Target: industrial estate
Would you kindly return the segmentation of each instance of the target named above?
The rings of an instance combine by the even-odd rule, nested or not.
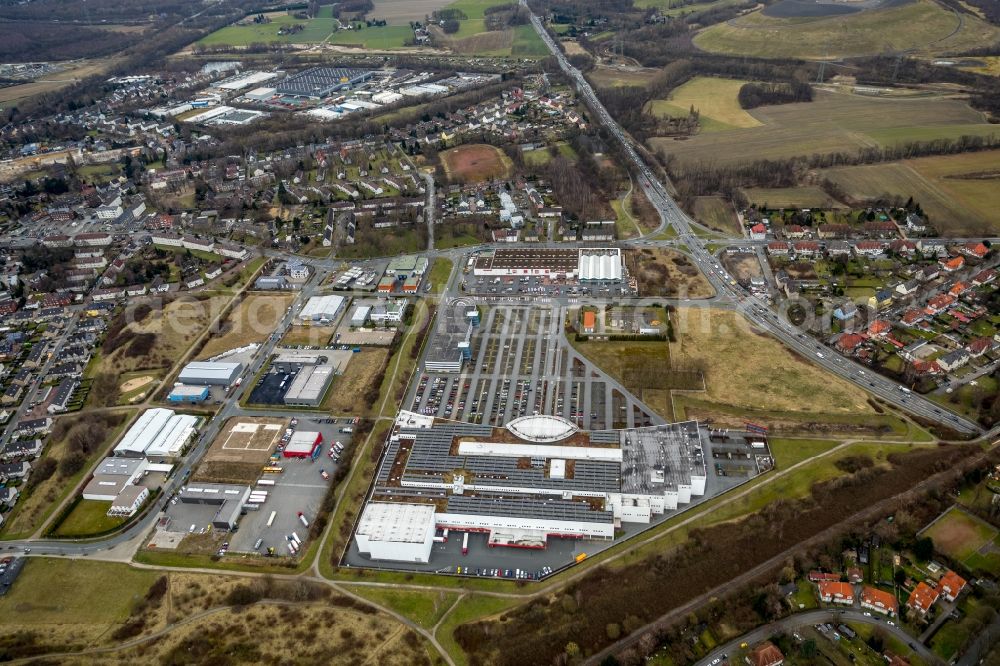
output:
[[[1000,10],[994,0],[619,0],[252,2],[27,0],[0,5],[0,330],[0,662],[86,664],[369,664],[439,666],[806,666],[1000,665],[1000,47]]]

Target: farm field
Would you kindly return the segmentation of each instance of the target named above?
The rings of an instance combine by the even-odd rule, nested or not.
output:
[[[400,25],[407,26],[412,21],[424,22],[426,16],[448,4],[447,0],[373,0],[374,8],[370,15],[372,18],[385,19],[390,26]]]
[[[743,192],[752,204],[769,208],[841,208],[845,207],[831,197],[823,190],[815,185],[789,188],[752,188],[744,189]]]
[[[1000,573],[1000,530],[957,506],[953,506],[927,528],[921,535],[932,538],[936,550],[968,567],[970,571],[981,569],[992,574]]]
[[[694,44],[708,52],[765,57],[833,58],[872,55],[888,52],[912,51],[919,54],[928,55],[992,44],[1000,35],[1000,30],[973,16],[965,15],[959,18],[952,11],[932,0],[917,0],[883,9],[868,10],[837,16],[793,17],[770,16],[758,11],[707,28],[695,37]]]
[[[822,153],[849,152],[874,145],[889,146],[910,141],[924,141],[963,135],[1000,136],[1000,126],[988,124],[985,116],[961,100],[940,98],[896,98],[863,96],[817,89],[813,102],[761,107],[748,111],[762,125],[753,127],[701,133],[685,141],[656,137],[648,141],[653,148],[674,155],[682,165],[704,163],[723,165],[748,162],[759,159],[778,159]]]
[[[212,336],[198,355],[199,360],[206,359],[227,351],[255,343],[263,342],[277,327],[294,298],[293,294],[249,294],[234,308],[230,314],[221,324],[218,333]]]
[[[43,94],[51,93],[68,86],[79,80],[88,77],[102,74],[110,69],[119,61],[115,58],[81,60],[75,66],[52,74],[33,81],[0,88],[0,104],[13,105],[19,101]]]
[[[694,205],[694,216],[698,221],[715,230],[724,233],[738,236],[742,234],[733,206],[723,197],[706,196],[696,198]]]
[[[638,8],[642,8],[655,7],[659,9],[661,15],[669,17],[680,17],[692,13],[699,13],[729,6],[739,4],[740,0],[714,0],[692,4],[684,4],[675,0],[636,0],[635,5]]]
[[[224,27],[202,38],[198,43],[207,46],[244,46],[255,43],[281,42],[286,43],[321,43],[333,32],[334,26],[332,17],[308,19],[304,21],[284,12],[271,12],[264,15],[270,19],[270,23],[259,24],[249,23],[242,25],[236,24]],[[277,35],[281,28],[297,24],[306,26],[302,31],[294,34]]]
[[[324,43],[343,46],[354,46],[367,49],[389,50],[405,48],[405,41],[413,36],[412,30],[406,25],[389,25],[385,26],[366,27],[360,30],[349,31],[341,30],[331,34]]]
[[[696,77],[674,90],[669,99],[650,101],[649,110],[655,115],[678,117],[687,117],[692,107],[699,112],[699,124],[703,132],[714,132],[738,128],[749,128],[761,125],[759,120],[740,107],[738,100],[738,93],[746,81],[711,77]]]
[[[998,185],[1000,157],[1000,150],[973,153],[927,157],[882,164],[835,168],[823,170],[822,174],[854,196],[860,198],[878,197],[884,194],[896,195],[905,198],[912,196],[919,202],[933,225],[944,235],[972,235],[998,232],[1000,225],[996,212],[1000,206],[1000,189]]]
[[[440,157],[449,178],[456,181],[467,183],[483,182],[497,178],[506,178],[510,174],[512,166],[510,160],[499,148],[485,144],[466,144],[441,152]]]
[[[674,368],[699,368],[705,375],[707,391],[695,394],[699,399],[743,408],[824,414],[862,415],[873,413],[866,394],[852,384],[833,376],[806,360],[798,358],[776,340],[753,330],[743,317],[735,313],[717,309],[685,308],[677,308],[673,320],[678,342],[671,345],[671,355]],[[761,373],[759,368],[776,368],[775,372]]]
[[[636,68],[626,69],[601,65],[597,65],[587,73],[587,78],[597,87],[605,87],[646,86],[660,70],[653,68]]]

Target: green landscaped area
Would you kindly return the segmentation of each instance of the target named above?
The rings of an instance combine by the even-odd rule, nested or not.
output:
[[[424,628],[431,629],[454,604],[458,597],[457,593],[441,591],[412,591],[358,586],[351,588],[354,592],[381,605],[386,606],[412,620]]]
[[[111,501],[81,500],[67,516],[61,521],[52,534],[59,537],[83,537],[102,534],[121,526],[127,519],[123,518],[114,518],[107,516],[107,512],[111,505]]]
[[[941,53],[956,49],[967,50],[978,45],[991,45],[1000,35],[1000,30],[968,13],[960,16],[933,0],[917,0],[887,8],[861,11],[845,15],[789,18],[769,16],[760,10],[710,27],[697,34],[694,40],[696,46],[709,52],[776,58],[788,57],[813,58],[830,58],[873,55],[889,52],[913,52],[925,55]]]
[[[981,570],[996,576],[1000,571],[1000,530],[981,519],[958,507],[952,507],[927,528],[922,534],[929,537],[934,541],[935,549],[957,562],[961,563],[971,572]]]
[[[750,128],[758,126],[762,123],[740,106],[737,98],[739,91],[746,81],[711,77],[695,77],[673,91],[669,99],[650,101],[649,111],[656,115],[676,117],[687,117],[692,109],[699,113],[699,125],[702,132],[715,132],[739,128]]]
[[[0,597],[0,613],[9,627],[30,625],[35,630],[59,631],[61,626],[70,625],[110,626],[127,620],[133,600],[143,597],[160,572],[133,568],[125,564],[98,562],[76,559],[37,558],[32,557],[7,595]]]
[[[440,257],[433,260],[427,279],[431,286],[432,293],[439,294],[443,292],[454,266],[453,261],[444,257]]]
[[[465,16],[459,20],[459,28],[457,32],[446,35],[442,33],[440,39],[450,48],[461,54],[502,57],[507,56],[531,58],[548,56],[548,50],[530,24],[513,26],[503,30],[487,31],[484,18],[486,9],[502,4],[494,0],[457,0],[444,6],[444,10],[458,10]]]
[[[694,201],[694,215],[698,221],[714,230],[733,236],[742,236],[742,231],[733,205],[726,198],[715,196],[697,197]]]
[[[743,190],[744,194],[751,203],[766,209],[789,208],[793,209],[804,208],[818,208],[822,209],[843,208],[843,204],[839,203],[818,186],[800,186],[802,187],[779,188],[748,188]]]

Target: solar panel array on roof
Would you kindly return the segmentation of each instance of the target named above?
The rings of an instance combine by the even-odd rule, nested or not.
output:
[[[446,509],[447,513],[528,518],[574,521],[612,523],[614,519],[611,511],[593,510],[587,503],[564,500],[527,497],[487,496],[456,496],[449,497]]]

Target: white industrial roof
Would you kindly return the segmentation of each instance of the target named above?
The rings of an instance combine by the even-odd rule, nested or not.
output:
[[[185,378],[206,379],[211,378],[227,380],[231,377],[231,375],[241,367],[241,363],[225,362],[197,361],[188,364],[184,367],[178,377],[181,381],[185,381]]]
[[[208,387],[202,386],[197,386],[182,385],[178,386],[174,386],[171,390],[170,395],[185,396],[199,396],[208,389]]]
[[[152,456],[174,457],[179,455],[185,443],[189,440],[195,429],[198,419],[192,415],[172,415],[153,439],[145,451],[145,455]]]
[[[298,315],[302,319],[331,318],[336,315],[345,302],[345,297],[337,295],[328,295],[324,296],[311,297]]]
[[[508,430],[520,438],[535,442],[552,442],[564,439],[577,432],[577,427],[572,423],[558,416],[546,415],[528,415],[510,421],[507,425]]]
[[[125,434],[116,446],[114,450],[116,454],[129,455],[127,454],[142,455],[159,432],[174,414],[173,410],[161,408],[153,408],[143,413]]]
[[[319,433],[314,431],[296,431],[292,436],[284,450],[295,453],[311,453],[319,436]]]
[[[334,367],[330,365],[304,366],[292,382],[284,396],[286,400],[317,400],[321,397],[334,373]]]
[[[526,444],[518,444],[495,442],[464,441],[459,443],[458,456],[477,456],[560,459],[589,460],[621,462],[623,457],[621,448],[615,448],[550,445]]]
[[[357,533],[366,536],[372,541],[410,543],[422,543],[426,540],[428,531],[434,527],[435,509],[434,505],[372,502],[367,504],[358,525]]]
[[[622,280],[622,269],[620,252],[616,249],[609,250],[601,250],[597,253],[581,251],[578,267],[578,276],[580,280]]]

